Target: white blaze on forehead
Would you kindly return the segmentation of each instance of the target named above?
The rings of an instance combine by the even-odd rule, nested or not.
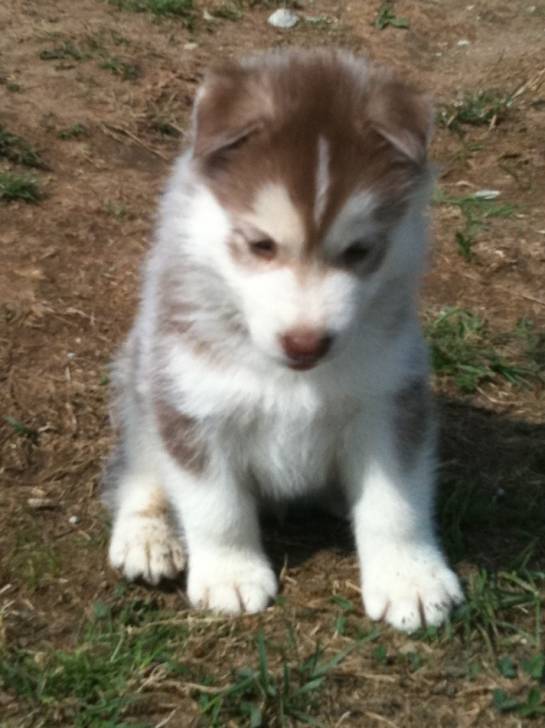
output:
[[[248,220],[264,233],[270,236],[274,241],[285,245],[302,247],[305,239],[305,232],[303,219],[293,202],[285,186],[278,183],[268,183],[259,190],[253,203],[253,209]]]
[[[329,146],[327,140],[321,136],[318,140],[318,161],[317,165],[315,186],[314,219],[317,226],[320,222],[327,206],[330,183],[329,165],[330,161]]]

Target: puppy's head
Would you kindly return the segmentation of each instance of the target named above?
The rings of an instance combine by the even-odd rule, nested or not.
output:
[[[428,100],[386,72],[343,52],[273,52],[209,74],[199,90],[194,112],[192,161],[207,201],[198,207],[209,240],[200,253],[218,269],[232,291],[254,347],[268,357],[294,369],[308,369],[335,355],[358,329],[387,284],[395,286],[416,280],[425,229],[420,225],[423,190],[429,177],[425,155],[432,117]]]

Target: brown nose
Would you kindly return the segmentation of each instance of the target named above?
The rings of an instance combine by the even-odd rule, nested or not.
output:
[[[281,344],[285,353],[289,359],[289,364],[292,368],[299,369],[308,369],[315,365],[330,349],[332,342],[332,336],[323,330],[310,328],[301,327],[289,331],[280,337]]]

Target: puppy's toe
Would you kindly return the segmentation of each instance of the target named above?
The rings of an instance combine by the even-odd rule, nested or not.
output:
[[[114,568],[120,569],[125,577],[130,580],[141,578],[154,585],[160,582],[163,578],[172,579],[183,570],[186,561],[183,547],[177,534],[165,518],[134,515],[116,523],[112,537],[109,553],[110,562]]]

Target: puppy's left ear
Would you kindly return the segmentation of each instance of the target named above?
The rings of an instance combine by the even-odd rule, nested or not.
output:
[[[367,110],[372,126],[400,152],[409,160],[420,165],[426,162],[427,149],[431,136],[433,121],[433,113],[431,100],[429,96],[419,92],[406,84],[394,78],[388,78],[372,82]]]
[[[256,73],[237,64],[229,64],[221,69],[208,73],[198,91],[193,112],[193,152],[195,157],[202,158],[211,157],[215,154],[235,147],[261,129],[267,117],[271,112],[271,100],[264,84],[260,83]]]

